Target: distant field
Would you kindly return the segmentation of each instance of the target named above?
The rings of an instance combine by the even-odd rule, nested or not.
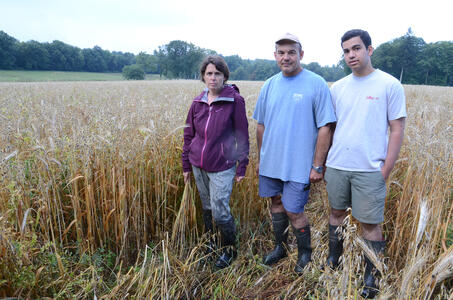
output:
[[[83,72],[72,72],[50,71],[27,71],[5,70],[0,70],[0,82],[32,82],[55,81],[117,81],[124,80],[121,73],[105,73]],[[147,80],[157,79],[160,77],[157,75],[146,75]]]

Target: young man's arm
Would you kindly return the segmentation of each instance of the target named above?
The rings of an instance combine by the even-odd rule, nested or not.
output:
[[[327,154],[331,144],[333,131],[331,122],[319,128],[316,146],[313,163],[314,166],[324,166]],[[310,174],[310,182],[315,182],[320,181],[323,177],[324,172],[320,173],[316,172],[315,170],[311,169]]]
[[[382,175],[386,181],[390,173],[394,166],[399,154],[401,147],[404,135],[405,122],[405,118],[401,118],[389,121],[390,132],[387,153],[384,164],[381,169]]]

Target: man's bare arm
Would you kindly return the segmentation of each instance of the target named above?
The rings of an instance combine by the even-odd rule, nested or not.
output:
[[[404,135],[405,123],[405,118],[401,118],[389,121],[390,131],[387,153],[384,164],[381,169],[382,175],[386,181],[390,173],[394,166],[399,154],[401,147]]]
[[[329,123],[324,126],[319,128],[316,146],[313,163],[314,166],[324,166],[326,159],[327,154],[331,144],[333,131],[332,128],[332,124]],[[310,172],[310,182],[315,182],[320,181],[323,177],[324,173],[319,173],[312,169]]]
[[[265,128],[264,124],[257,124],[256,133],[258,155],[258,159],[256,169],[257,175],[259,175],[260,154],[260,149],[261,149],[264,132]]]

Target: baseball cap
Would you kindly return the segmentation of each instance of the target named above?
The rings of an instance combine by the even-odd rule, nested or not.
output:
[[[297,43],[301,45],[300,41],[299,41],[298,37],[290,33],[286,33],[280,37],[276,42],[276,44],[278,44],[283,41],[291,41]]]

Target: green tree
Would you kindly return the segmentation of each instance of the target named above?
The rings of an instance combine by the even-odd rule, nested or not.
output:
[[[144,80],[145,78],[145,73],[141,65],[135,64],[131,65],[130,65],[123,67],[122,74],[125,79],[130,80]]]
[[[278,73],[280,70],[274,60],[256,59],[250,65],[250,79],[255,80],[265,80]]]
[[[16,39],[10,36],[3,31],[0,31],[0,69],[14,69],[16,66],[16,59],[15,54],[17,50],[18,42]]]
[[[178,40],[175,40],[166,45],[166,50],[168,58],[168,64],[169,70],[174,77],[179,78],[187,78],[185,73],[187,69],[185,65],[185,60],[190,49],[192,45],[186,42]]]
[[[193,79],[198,77],[200,61],[207,55],[216,54],[214,50],[204,49],[178,39],[160,47],[151,55],[141,51],[137,56],[131,53],[111,52],[96,46],[91,49],[81,49],[56,40],[51,43],[41,43],[34,41],[20,42],[0,30],[0,69],[50,70],[73,71],[106,72],[122,72],[125,66],[137,64],[147,73],[156,73],[162,76]],[[453,85],[453,41],[444,41],[428,44],[421,38],[414,36],[410,27],[405,35],[383,44],[376,48],[372,57],[373,66],[389,73],[403,82],[408,84]],[[224,56],[230,70],[230,80],[265,80],[280,71],[274,60],[255,59],[255,60],[243,59],[237,55]],[[327,66],[321,66],[315,62],[302,66],[324,77],[326,81],[335,81],[352,72],[342,59],[337,65]]]
[[[411,84],[418,84],[423,83],[424,78],[423,76],[424,72],[422,67],[419,63],[423,58],[423,51],[426,44],[423,39],[415,36],[410,27],[404,36],[383,44],[374,50],[373,59],[373,65],[378,68],[383,70],[393,75],[394,77],[399,78],[402,83]]]
[[[229,68],[231,74],[232,73],[233,73],[244,64],[242,58],[237,55],[233,55],[229,56],[225,56],[224,58]]]
[[[181,78],[186,78],[190,77],[190,72],[190,68],[192,64],[188,65],[186,60],[190,52],[194,50],[194,45],[180,40],[176,40],[170,42],[166,47],[169,65],[169,70],[174,77]]]
[[[244,67],[242,66],[237,67],[234,71],[230,73],[230,79],[235,80],[247,80],[248,78],[247,73]]]
[[[81,64],[76,60],[79,59],[78,52],[79,54],[80,49],[64,43],[60,41],[54,40],[51,44],[47,44],[47,49],[50,56],[50,69],[55,70],[68,71],[72,71],[76,68],[76,64]]]
[[[198,78],[199,76],[199,67],[202,61],[206,54],[203,50],[195,46],[190,48],[190,50],[187,54],[184,70],[185,78],[194,79]]]
[[[50,70],[50,56],[45,45],[33,40],[24,43],[20,43],[16,54],[17,66],[22,69],[31,70]]]
[[[167,52],[165,46],[160,46],[157,48],[159,49],[154,51],[154,56],[157,57],[157,72],[160,76],[160,77],[169,75],[168,74],[168,59]]]
[[[140,52],[136,57],[136,64],[141,65],[145,72],[146,73],[158,73],[158,57],[154,55],[147,54],[146,52]]]
[[[400,54],[399,56],[398,52],[400,47],[396,45],[397,41],[393,41],[384,43],[377,47],[372,56],[372,60],[373,66],[391,74],[397,78],[401,71],[401,63],[399,59]]]
[[[399,51],[400,55],[401,67],[400,81],[403,83],[415,84],[423,82],[422,71],[418,63],[421,59],[423,50],[426,44],[422,38],[415,37],[410,27],[408,31],[401,39],[401,42]]]
[[[341,64],[339,62],[337,65],[327,66],[322,67],[322,74],[319,74],[328,82],[334,82],[340,79],[345,76],[345,72]]]
[[[114,72],[122,72],[123,67],[127,65],[131,65],[136,63],[136,57],[133,53],[125,52],[127,53],[113,51],[111,57],[110,66],[111,70],[109,71]]]
[[[200,48],[190,43],[179,40],[175,40],[163,46],[159,46],[158,50],[153,53],[157,57],[158,65],[158,72],[161,76],[164,75],[168,77],[181,78],[188,78],[192,79],[198,77],[198,69],[203,57],[209,54],[215,54],[215,51]]]
[[[306,65],[304,67],[313,72],[321,76],[322,76],[323,71],[321,66],[317,62],[313,62]]]
[[[322,66],[318,64],[320,63],[314,62],[302,66],[324,78],[327,82],[333,82],[338,80],[345,76],[345,71],[340,61],[337,65],[327,66]]]
[[[453,42],[444,42],[438,42],[426,45],[423,54],[423,59],[419,63],[419,64],[423,70],[424,78],[424,82],[422,83],[433,85],[453,85]]]
[[[108,70],[107,65],[107,63],[103,55],[103,50],[98,46],[96,46],[92,49],[83,49],[82,52],[84,57],[85,63],[84,70],[90,72],[105,72]]]

